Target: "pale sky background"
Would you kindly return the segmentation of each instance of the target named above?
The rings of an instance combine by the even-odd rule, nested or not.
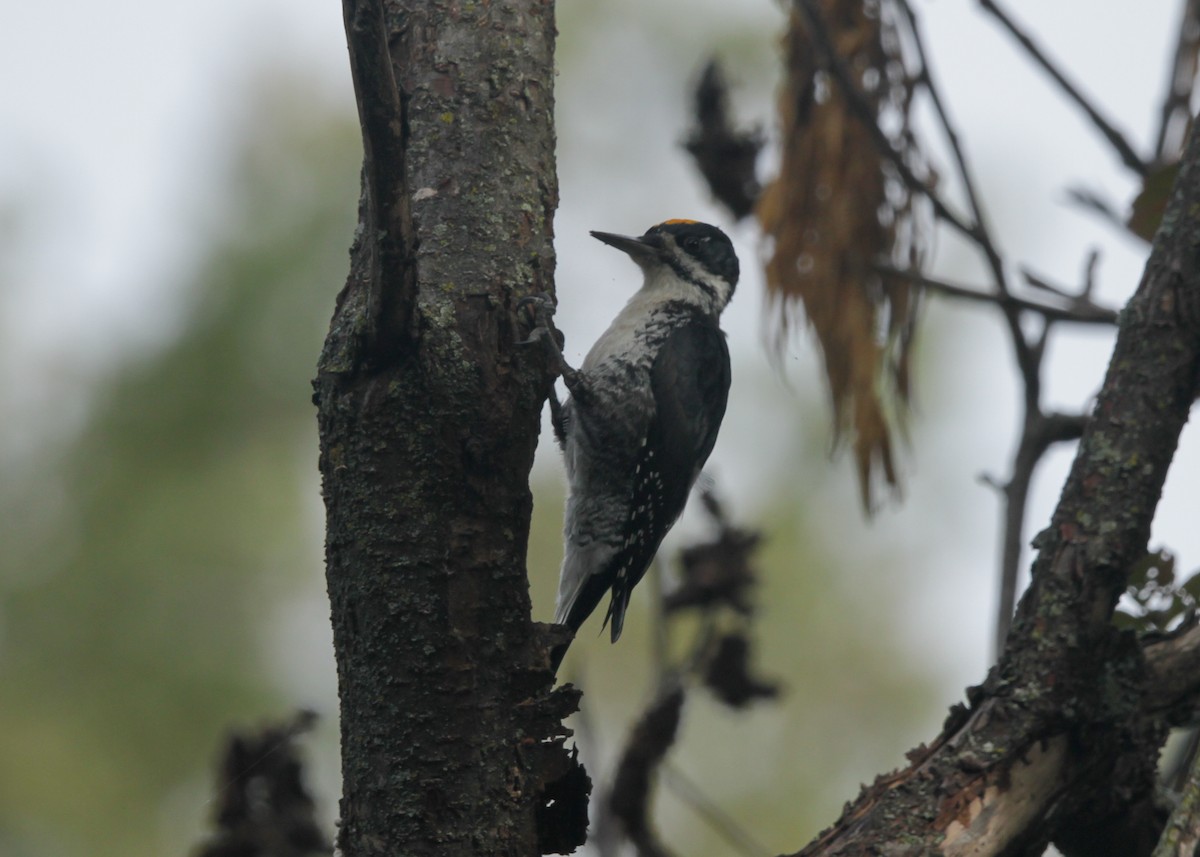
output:
[[[19,225],[22,252],[14,281],[24,285],[0,323],[0,393],[23,413],[81,414],[82,410],[44,401],[29,367],[76,381],[170,335],[182,306],[164,282],[178,282],[196,250],[191,236],[227,150],[221,143],[239,120],[241,90],[259,65],[302,69],[316,99],[352,103],[340,7],[334,0],[214,0],[197,4],[62,1],[54,4],[12,3],[0,14],[0,219],[16,205],[32,216]],[[635,286],[630,263],[586,236],[590,228],[637,233],[665,218],[687,216],[728,225],[677,146],[686,129],[686,88],[715,44],[721,45],[744,119],[769,124],[778,61],[774,42],[783,15],[770,0],[562,0],[560,4],[558,286],[569,361],[577,362]],[[1000,506],[978,474],[1006,476],[1018,421],[1015,373],[999,316],[990,309],[935,301],[926,318],[940,338],[923,355],[913,448],[905,455],[906,495],[868,526],[859,513],[850,462],[815,456],[805,463],[825,493],[828,522],[872,562],[820,572],[859,576],[867,587],[897,544],[922,559],[926,573],[912,582],[904,609],[911,617],[913,651],[945,669],[946,704],[983,677],[989,658]],[[1086,122],[972,3],[917,0],[935,70],[969,153],[998,242],[1007,258],[1066,285],[1077,282],[1089,247],[1102,247],[1098,298],[1118,306],[1137,284],[1147,249],[1065,204],[1066,186],[1094,187],[1123,209],[1136,191],[1130,176]],[[793,344],[785,361],[788,385],[770,376],[761,338],[762,294],[755,229],[745,223],[732,229],[746,275],[725,323],[735,355],[735,397],[710,469],[749,517],[780,483],[779,462],[800,450],[793,428],[798,407],[806,421],[827,422],[815,355],[805,342]],[[1009,1],[1008,6],[1144,153],[1153,139],[1180,2]],[[1175,549],[1185,572],[1200,567],[1200,530],[1196,524],[1200,445],[1190,428],[1172,470],[1152,541]],[[1098,388],[1112,343],[1108,333],[1060,333],[1047,360],[1046,397],[1053,406],[1077,409]],[[1048,519],[1070,460],[1063,449],[1039,471],[1025,541]],[[959,282],[986,282],[978,256],[952,238],[936,243],[932,271]],[[315,601],[290,627],[312,629],[313,647],[327,646],[327,607]],[[294,670],[296,688],[327,693],[333,670],[319,680]],[[543,442],[539,467],[558,467],[549,444]],[[919,427],[923,411],[940,417],[927,431]],[[959,189],[947,178],[945,192],[957,201]]]

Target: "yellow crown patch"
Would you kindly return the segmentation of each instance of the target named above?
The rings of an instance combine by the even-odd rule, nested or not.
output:
[[[694,224],[698,223],[698,221],[687,219],[671,219],[664,221],[661,225]]]

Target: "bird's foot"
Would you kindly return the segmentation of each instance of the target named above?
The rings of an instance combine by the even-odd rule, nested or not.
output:
[[[523,297],[517,301],[516,309],[519,314],[529,308],[534,322],[531,334],[540,329],[555,330],[553,319],[556,312],[556,302],[550,294],[544,292]],[[534,341],[532,337],[517,344],[529,344]]]
[[[544,293],[519,299],[516,306],[518,313],[531,306],[534,323],[527,339],[518,341],[518,345],[541,345],[546,351],[550,360],[550,366],[556,375],[561,376],[569,391],[576,385],[577,371],[567,364],[562,354],[562,345],[565,339],[562,333],[556,327],[553,321],[556,305],[550,295]]]

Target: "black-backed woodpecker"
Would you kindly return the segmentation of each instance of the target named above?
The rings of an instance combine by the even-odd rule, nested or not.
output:
[[[608,592],[612,593],[606,617],[613,643],[619,638],[632,589],[643,577],[662,541],[683,510],[692,487],[713,448],[725,412],[731,377],[729,351],[718,319],[735,291],[740,267],[730,239],[717,227],[689,220],[667,220],[636,238],[594,231],[593,237],[628,254],[641,269],[645,280],[575,371],[565,364],[552,335],[544,336],[571,396],[561,406],[551,397],[554,430],[564,451],[569,490],[564,523],[565,553],[559,583],[555,621],[576,632]],[[566,650],[554,653],[555,668]]]

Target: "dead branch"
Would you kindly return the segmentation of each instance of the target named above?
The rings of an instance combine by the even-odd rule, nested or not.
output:
[[[1193,623],[1190,627],[1180,632],[1147,643],[1144,648],[1148,681],[1144,706],[1147,715],[1163,716],[1175,726],[1194,722],[1200,713],[1200,624]]]
[[[1114,326],[1118,320],[1116,311],[1094,304],[1089,301],[1077,303],[1073,306],[1056,306],[1020,297],[1010,293],[989,292],[925,275],[915,271],[899,269],[888,265],[878,264],[872,266],[874,270],[907,280],[925,289],[953,298],[996,305],[1005,309],[1034,312],[1049,321],[1058,321],[1088,325]]]
[[[1149,171],[1148,165],[1137,154],[1127,140],[1097,109],[1047,56],[1024,30],[1019,27],[1008,14],[1001,9],[994,0],[979,0],[981,7],[996,18],[1002,26],[1021,46],[1029,56],[1063,91],[1085,113],[1096,128],[1115,150],[1125,165],[1140,176],[1145,177]]]

